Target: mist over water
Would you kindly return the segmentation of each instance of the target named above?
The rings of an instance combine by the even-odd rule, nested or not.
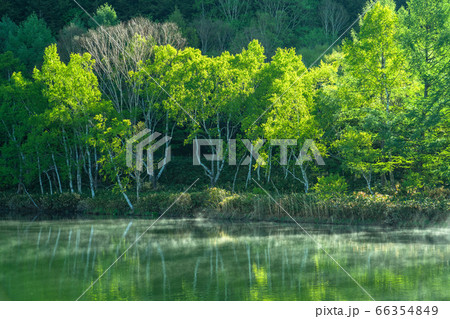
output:
[[[98,283],[83,296],[82,300],[369,300],[368,296],[296,225],[271,223],[222,223],[203,220],[160,220],[102,277]],[[125,251],[152,222],[148,220],[63,220],[34,222],[0,221],[0,300],[74,300]],[[448,227],[420,229],[385,229],[378,227],[355,227],[302,225],[376,300],[449,300],[450,274],[450,231]]]

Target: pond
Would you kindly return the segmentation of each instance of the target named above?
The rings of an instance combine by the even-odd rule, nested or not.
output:
[[[295,224],[214,222],[202,219],[175,220],[171,219],[158,220],[139,240],[140,235],[152,224],[153,220],[138,220],[108,219],[104,220],[68,220],[27,222],[19,221],[0,221],[0,300],[75,300],[134,242],[139,239],[104,275],[98,282],[82,296],[80,300],[370,300],[369,296],[319,247],[316,242],[331,256],[376,300],[450,300],[450,232],[448,226],[423,229],[389,229],[378,227],[350,227],[326,225],[302,225],[311,237]]]

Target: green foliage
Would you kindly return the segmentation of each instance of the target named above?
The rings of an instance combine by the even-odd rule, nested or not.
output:
[[[345,195],[348,189],[348,185],[344,177],[340,176],[336,174],[329,174],[331,175],[319,177],[317,182],[313,188],[318,197],[322,199],[327,199],[334,198]]]
[[[0,54],[0,82],[3,81],[7,81],[11,79],[13,73],[15,72],[19,72],[24,71],[24,69],[23,65],[20,61],[19,59],[15,58],[12,52],[9,51],[2,54]]]
[[[356,159],[351,159],[352,155],[344,153],[344,157],[352,161],[346,163],[353,169],[362,173],[370,189],[372,171],[380,173],[385,182],[385,175],[388,174],[391,188],[395,190],[395,170],[407,167],[412,163],[409,157],[414,155],[407,152],[405,148],[408,138],[405,132],[408,123],[407,108],[408,100],[418,93],[418,84],[409,69],[405,51],[400,40],[401,25],[392,0],[386,0],[367,4],[367,8],[371,8],[361,20],[359,33],[353,32],[353,41],[345,41],[342,49],[344,56],[342,61],[344,74],[340,79],[340,90],[338,94],[344,103],[339,118],[341,129],[345,128],[347,132],[351,129],[356,133],[351,136],[346,133],[342,135],[344,139],[355,141],[356,145],[365,146],[372,149],[377,153],[363,155],[359,152],[354,153]],[[346,144],[341,138],[341,148]],[[369,156],[376,159],[369,160]]]
[[[377,164],[380,160],[381,154],[380,150],[375,148],[373,144],[374,136],[367,132],[351,130],[346,130],[334,144],[339,151],[340,156],[342,157],[344,166],[351,171],[362,175],[366,181],[369,191],[373,194],[371,187],[372,173],[378,172],[378,168]]]
[[[9,41],[11,36],[15,36],[16,35],[19,28],[16,23],[15,23],[7,16],[3,16],[1,20],[0,21],[0,53],[2,53],[6,51],[7,45]]]
[[[47,105],[41,94],[39,85],[28,80],[20,73],[13,73],[11,80],[4,83],[0,83],[0,135],[2,138],[0,141],[0,155],[2,164],[0,167],[1,184],[17,185],[22,188],[25,183],[30,184],[33,180],[36,166],[34,162],[36,159],[34,150],[26,147],[30,140],[29,132],[33,132],[35,115],[43,112],[43,110]]]
[[[252,194],[262,195],[267,194],[262,189],[258,187],[254,187],[251,192],[252,192]]]
[[[232,195],[229,191],[219,188],[213,187],[212,188],[208,188],[207,190],[193,196],[193,201],[195,206],[200,206],[209,207],[211,208],[218,207],[219,204],[228,197]]]
[[[192,213],[193,207],[193,203],[190,194],[182,194],[175,192],[165,193],[167,192],[159,192],[157,193],[151,193],[142,197],[136,205],[136,211],[140,213],[153,213],[162,214],[171,206],[170,213],[171,217],[178,216],[187,216]]]
[[[243,1],[235,0],[193,1],[178,0],[148,1],[135,1],[132,5],[122,0],[108,0],[109,7],[114,8],[105,10],[108,14],[114,9],[119,20],[126,21],[134,17],[149,17],[154,21],[163,22],[167,20],[178,23],[190,46],[198,48],[203,47],[203,41],[207,42],[207,49],[202,53],[210,55],[217,55],[224,51],[239,52],[253,39],[258,39],[266,48],[266,52],[273,56],[277,47],[306,47],[311,48],[319,44],[329,44],[337,38],[330,39],[332,30],[327,31],[323,22],[321,1],[313,0],[273,0],[257,1],[251,0]],[[38,1],[30,0],[3,0],[0,6],[0,16],[7,15],[17,24],[32,12],[36,12],[42,18],[46,20],[54,34],[58,34],[61,29],[75,20],[82,20],[82,25],[91,24],[90,18],[71,0],[42,0]],[[341,7],[344,13],[350,17],[341,27],[347,27],[350,22],[357,18],[366,0],[354,0],[350,1],[332,0],[330,8]],[[101,1],[77,0],[79,4],[94,16]],[[203,19],[206,23],[200,23]]]
[[[410,172],[410,173],[406,175],[405,179],[403,181],[403,186],[406,190],[408,193],[415,192],[424,187],[423,178],[419,173],[415,172]]]
[[[6,41],[5,49],[14,53],[14,54],[25,66],[27,70],[31,70],[36,66],[40,66],[42,62],[42,58],[45,48],[51,43],[55,42],[50,30],[43,19],[38,18],[35,14],[31,14],[18,28],[16,33],[13,28],[9,31],[9,35]]]
[[[177,9],[151,5],[152,13],[162,21],[167,19],[178,24],[191,43],[188,48],[173,24],[151,22],[143,18],[118,24],[118,17],[129,17],[129,11],[119,2],[111,2],[118,10],[107,4],[98,8],[95,17],[104,26],[110,26],[124,44],[125,54],[99,30],[86,30],[72,23],[60,33],[59,41],[63,59],[59,53],[49,30],[42,19],[33,14],[19,26],[5,16],[0,23],[0,188],[18,191],[22,197],[28,191],[59,196],[73,207],[72,196],[83,194],[88,189],[92,198],[105,188],[123,196],[116,200],[137,212],[160,213],[164,205],[174,199],[171,194],[149,194],[171,186],[177,193],[203,172],[209,179],[198,181],[207,191],[183,197],[176,209],[189,215],[197,207],[231,213],[235,209],[255,218],[267,207],[275,216],[278,209],[259,199],[265,193],[250,183],[253,176],[273,191],[280,192],[280,201],[310,218],[313,207],[339,198],[349,190],[358,191],[366,185],[370,194],[354,200],[377,202],[370,219],[390,208],[383,192],[397,196],[415,196],[432,188],[448,188],[450,177],[448,76],[450,12],[448,0],[408,1],[406,8],[397,11],[393,0],[370,2],[357,30],[321,62],[307,70],[304,60],[313,62],[335,31],[321,30],[323,7],[317,1],[297,0],[242,2],[234,1],[197,1],[191,12],[181,1]],[[145,128],[172,136],[173,161],[158,176],[174,170],[160,182],[126,163],[126,140]],[[240,139],[250,139],[253,147],[264,139],[293,139],[298,149],[288,148],[289,165],[282,165],[279,149],[266,144],[259,150],[262,160],[241,166],[226,165],[232,140],[237,139],[237,162],[250,154]],[[192,169],[192,144],[199,138],[224,140],[223,160],[211,163],[205,160]],[[305,140],[312,140],[326,162],[325,168],[300,158],[298,150]],[[333,218],[345,212],[329,212],[324,208],[320,216]],[[284,196],[286,192],[300,193],[313,189],[317,194]],[[80,207],[95,207],[92,201],[83,198]],[[253,194],[236,195],[234,189],[246,189]],[[78,14],[71,10],[65,18],[71,22]],[[411,208],[399,208],[398,218]],[[130,189],[136,189],[136,196],[128,197]],[[152,185],[142,190],[143,196],[138,196],[142,185]],[[92,53],[76,54],[83,49]],[[19,197],[16,206],[26,199]],[[195,48],[196,40],[203,51]],[[345,11],[355,11],[347,5]]]
[[[403,8],[399,11],[399,15],[402,25],[401,36],[401,40],[408,53],[407,56],[411,67],[411,71],[419,78],[422,85],[421,89],[425,98],[438,92],[438,91],[446,88],[441,81],[445,81],[443,76],[450,60],[449,54],[450,46],[449,42],[450,38],[450,2],[447,0],[430,0],[426,1],[416,0],[409,0],[407,3],[407,9]]]
[[[435,0],[425,1],[409,0],[406,9],[400,9],[399,15],[403,27],[401,31],[401,41],[407,52],[406,56],[410,66],[410,72],[418,79],[420,95],[411,100],[407,109],[407,129],[410,137],[406,147],[416,154],[415,161],[422,164],[425,172],[424,177],[428,185],[448,184],[450,173],[448,166],[448,151],[450,143],[449,111],[450,104],[448,99],[449,91],[448,81],[450,57],[450,4],[448,0],[439,1]]]
[[[89,139],[91,144],[99,149],[102,155],[98,161],[101,166],[100,171],[104,177],[104,179],[117,184],[115,184],[117,191],[124,192],[128,186],[129,179],[125,177],[125,184],[118,180],[118,176],[125,175],[131,169],[126,166],[126,150],[123,141],[126,139],[131,137],[131,124],[129,120],[120,120],[116,118],[109,119],[100,114],[95,116],[96,125],[93,138]]]
[[[191,25],[186,20],[183,14],[178,7],[179,6],[175,6],[175,10],[172,13],[168,18],[168,21],[176,24],[180,29],[182,33],[183,37],[187,39],[187,44],[192,47],[198,47],[199,45],[199,41],[197,33],[197,30]]]
[[[43,91],[49,101],[60,108],[55,116],[63,118],[62,112],[74,112],[77,117],[86,112],[92,105],[100,101],[101,94],[98,88],[98,81],[92,70],[94,61],[91,60],[91,56],[87,53],[82,56],[75,54],[72,55],[69,64],[65,65],[60,59],[55,44],[46,49],[44,59],[44,64],[41,71],[35,69],[34,74],[34,78],[38,81],[45,83],[48,88]]]
[[[90,21],[90,25],[94,28],[98,27],[98,25],[106,27],[115,25],[119,23],[119,21],[116,12],[112,6],[107,3],[104,4],[97,8],[95,15],[94,14],[93,18],[95,21]]]

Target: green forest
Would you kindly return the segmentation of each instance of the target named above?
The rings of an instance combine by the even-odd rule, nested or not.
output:
[[[388,211],[391,219],[403,220],[407,214],[423,214],[432,219],[448,215],[450,163],[450,0],[369,1],[349,0],[273,0],[253,1],[225,0],[139,0],[131,5],[126,1],[78,1],[85,12],[72,0],[54,1],[4,0],[0,6],[0,207],[15,210],[49,210],[62,211],[159,214],[180,194],[177,212],[189,214],[197,208],[231,217],[237,214],[259,218],[270,210],[273,217],[280,213],[266,198],[266,190],[292,210],[310,218],[352,219],[355,213],[359,219],[385,220]],[[156,154],[151,174],[126,163],[127,140],[145,129],[171,137]],[[223,159],[193,165],[196,139],[219,139],[224,141]],[[317,166],[311,153],[308,160],[299,158],[299,151],[306,140],[313,140],[325,163]],[[288,165],[282,165],[280,148],[262,140],[296,140],[287,150]],[[237,165],[230,165],[228,158],[233,139]],[[245,161],[253,149],[258,149],[261,159]],[[181,193],[197,179],[193,195]],[[219,153],[218,148],[204,147],[203,154]],[[170,150],[172,161],[158,165]]]

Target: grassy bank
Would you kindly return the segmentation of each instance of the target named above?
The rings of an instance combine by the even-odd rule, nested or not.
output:
[[[295,193],[274,196],[276,203],[265,194],[245,193],[236,194],[222,189],[214,188],[188,193],[161,191],[145,193],[139,199],[131,198],[135,204],[135,211],[130,211],[121,196],[108,193],[101,193],[94,199],[77,194],[66,193],[53,195],[33,196],[5,193],[0,193],[0,207],[2,215],[35,217],[39,216],[71,218],[93,215],[108,216],[158,217],[175,201],[165,217],[202,217],[216,219],[242,220],[255,221],[261,220],[276,221],[292,221],[287,213],[299,221],[317,223],[392,225],[401,226],[427,225],[445,223],[450,215],[448,193],[439,193],[431,197],[418,194],[402,198],[378,194],[373,197],[362,193],[323,199],[313,194],[308,195]]]

